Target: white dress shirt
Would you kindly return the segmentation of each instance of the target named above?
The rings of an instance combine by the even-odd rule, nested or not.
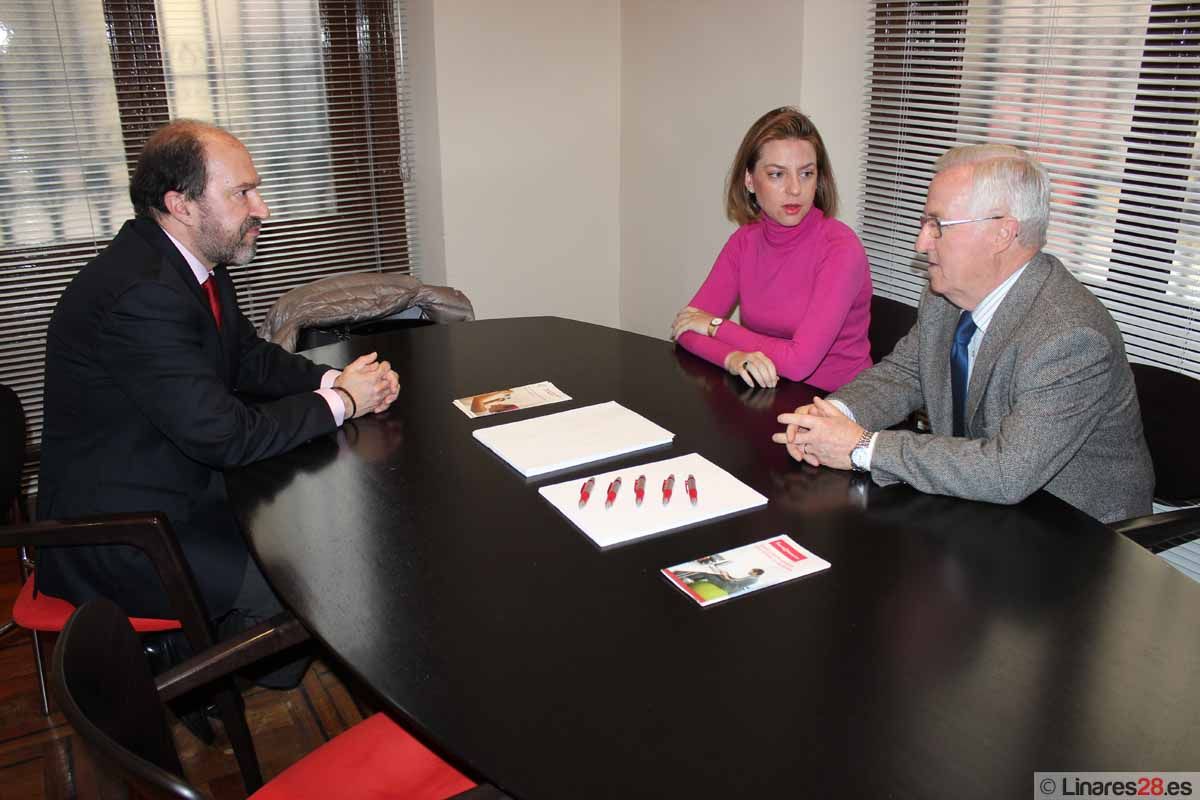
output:
[[[976,329],[968,344],[968,363],[967,384],[969,387],[973,366],[990,322],[1003,300],[1026,268],[1028,261],[987,295],[971,313]],[[855,466],[869,470],[878,434],[876,431],[872,436],[863,459],[855,461]],[[847,406],[835,398],[830,401],[852,420],[856,420],[853,414]]]
[[[325,401],[334,417],[336,425],[340,427],[344,421],[346,413],[345,402],[337,391],[331,388],[336,380],[341,375],[340,371],[331,369],[322,374],[321,388],[315,390]],[[211,276],[211,272],[191,251],[163,228],[163,232],[184,257],[198,283],[202,286]]]

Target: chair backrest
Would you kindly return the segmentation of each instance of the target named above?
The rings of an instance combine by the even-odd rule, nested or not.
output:
[[[55,648],[53,681],[63,713],[96,757],[97,767],[113,769],[147,796],[198,800],[203,796],[180,778],[182,769],[142,646],[125,613],[111,601],[99,597],[80,606],[65,626]]]
[[[7,522],[20,490],[20,477],[24,461],[26,428],[22,405],[15,391],[6,385],[0,384],[0,523]]]
[[[874,294],[871,303],[871,317],[868,334],[871,347],[872,362],[877,363],[884,357],[891,353],[898,341],[911,330],[917,319],[917,309],[902,302]]]
[[[1200,447],[1200,438],[1192,421],[1196,409],[1200,407],[1200,381],[1177,372],[1136,362],[1132,367],[1146,438],[1156,475],[1155,498],[1174,505],[1186,505],[1200,500],[1200,472],[1195,465],[1195,454]]]
[[[400,311],[380,318],[322,326],[307,326],[300,328],[295,347],[298,352],[333,343],[350,340],[354,337],[371,335],[409,328],[426,326],[435,324],[419,306],[412,306]]]

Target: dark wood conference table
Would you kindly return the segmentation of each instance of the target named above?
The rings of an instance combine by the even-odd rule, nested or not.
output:
[[[810,399],[811,389],[795,383],[755,392],[665,341],[559,318],[525,318],[426,327],[313,350],[315,359],[338,365],[374,348],[400,372],[403,389],[393,409],[282,456],[228,474],[234,504],[270,582],[301,621],[379,695],[399,719],[470,772],[521,798],[1029,797],[1035,771],[1106,770],[1185,771],[1200,768],[1200,586],[1106,527],[1043,492],[1012,508],[919,494],[906,487],[875,488],[865,477],[795,464],[770,438],[777,414]],[[564,474],[528,481],[471,437],[473,429],[615,399],[677,434],[672,446],[566,472],[568,477],[697,451],[770,498],[766,508],[600,551],[535,491]],[[784,532],[834,565],[828,571],[702,609],[662,578],[658,568],[763,539]],[[452,398],[550,379],[573,401],[473,420],[451,405]]]

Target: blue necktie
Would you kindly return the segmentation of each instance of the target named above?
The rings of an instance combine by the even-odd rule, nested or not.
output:
[[[964,416],[968,374],[968,345],[977,328],[969,311],[962,311],[956,328],[951,356],[951,367],[953,410],[953,435],[960,437],[965,435]]]

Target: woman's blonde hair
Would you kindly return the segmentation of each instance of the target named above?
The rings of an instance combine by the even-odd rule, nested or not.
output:
[[[797,139],[808,141],[813,147],[816,155],[817,183],[814,204],[828,217],[836,217],[838,203],[836,185],[828,155],[819,131],[809,118],[794,107],[786,106],[768,111],[752,125],[745,135],[735,157],[728,176],[726,196],[726,215],[733,222],[741,226],[760,218],[761,210],[754,195],[745,188],[745,174],[754,170],[761,155],[761,149],[768,141]]]

